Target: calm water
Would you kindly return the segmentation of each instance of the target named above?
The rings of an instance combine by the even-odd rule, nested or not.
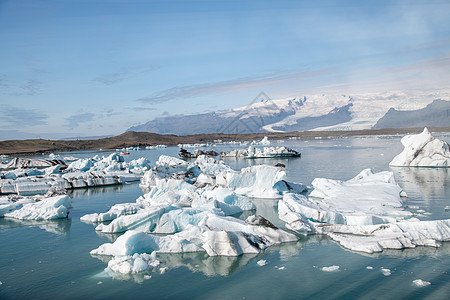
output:
[[[444,243],[440,249],[424,247],[399,251],[387,251],[380,254],[369,255],[348,251],[326,238],[315,236],[303,238],[298,242],[271,247],[257,255],[245,255],[238,257],[209,257],[205,254],[158,255],[162,263],[170,268],[166,274],[152,273],[150,278],[139,275],[129,276],[104,274],[106,263],[88,253],[105,242],[114,241],[118,236],[96,233],[92,225],[81,222],[78,218],[88,213],[103,212],[116,203],[135,201],[142,193],[136,183],[123,186],[76,190],[72,192],[72,209],[68,219],[50,222],[25,222],[0,218],[0,299],[46,299],[53,298],[76,299],[84,297],[91,299],[117,299],[126,297],[151,299],[172,298],[243,299],[301,299],[305,298],[328,299],[382,298],[386,299],[413,298],[447,299],[450,294],[450,243]],[[226,159],[227,163],[237,169],[253,164],[284,162],[287,168],[289,180],[309,185],[314,178],[323,177],[346,180],[351,178],[365,168],[371,168],[375,171],[392,170],[398,182],[409,196],[406,204],[422,220],[450,218],[450,212],[444,209],[450,205],[450,169],[389,168],[388,164],[393,157],[402,150],[399,137],[328,139],[305,141],[287,141],[282,143],[302,152],[302,159],[266,160],[244,160]],[[278,225],[283,225],[277,218],[277,200],[254,199],[258,212]],[[145,156],[150,158],[153,164],[160,154],[177,155],[178,148],[169,148],[162,150],[136,151],[127,156],[127,160]],[[431,286],[418,288],[411,282],[416,279],[431,281]],[[321,267],[339,265],[341,270],[334,272],[323,272]],[[77,157],[90,157],[99,152],[66,154]],[[255,263],[262,258],[269,263],[262,268]],[[381,268],[391,269],[391,276],[383,276]],[[450,136],[438,136],[448,142]]]

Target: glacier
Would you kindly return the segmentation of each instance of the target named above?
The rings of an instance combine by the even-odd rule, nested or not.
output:
[[[450,167],[450,145],[444,141],[434,138],[427,128],[425,127],[422,133],[414,135],[407,135],[402,138],[401,142],[405,149],[391,161],[389,165],[394,166],[404,167],[408,166],[413,167]]]

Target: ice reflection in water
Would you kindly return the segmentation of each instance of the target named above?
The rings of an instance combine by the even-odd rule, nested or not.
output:
[[[59,235],[69,235],[72,221],[71,219],[41,220],[43,221],[29,220],[23,220],[7,218],[0,218],[0,230],[6,230],[15,228],[26,227],[37,227],[46,231],[52,233]]]

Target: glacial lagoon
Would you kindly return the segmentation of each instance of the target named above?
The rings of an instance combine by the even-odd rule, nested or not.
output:
[[[446,299],[450,293],[450,243],[443,243],[440,248],[424,247],[402,250],[390,250],[374,254],[360,253],[347,250],[324,236],[302,237],[299,241],[272,246],[257,254],[246,254],[236,257],[210,257],[205,253],[159,254],[158,258],[168,271],[142,274],[124,275],[104,271],[106,267],[105,258],[92,256],[88,253],[102,244],[116,240],[119,235],[95,232],[93,225],[81,222],[80,217],[93,212],[105,212],[114,204],[134,201],[143,193],[137,182],[126,185],[72,190],[72,207],[68,219],[53,221],[23,221],[0,218],[0,299],[46,299],[53,298],[76,299],[84,297],[91,299],[122,299],[126,297],[137,299],[303,299],[311,298],[326,299],[371,299],[375,298],[394,299],[404,298],[413,299]],[[396,181],[408,195],[404,206],[421,220],[450,219],[450,191],[450,170],[446,168],[389,168],[388,163],[403,149],[399,136],[370,137],[283,141],[279,144],[302,152],[302,158],[276,159],[255,159],[251,160],[226,158],[226,163],[237,170],[254,164],[285,164],[289,181],[310,185],[314,178],[319,177],[348,180],[367,167],[376,172],[389,170],[394,172]],[[283,222],[278,219],[277,199],[253,199],[257,213],[283,228]],[[126,160],[148,157],[153,164],[161,154],[177,156],[178,147],[170,147],[165,149],[132,151]],[[69,153],[79,158],[110,154],[110,151]],[[418,286],[412,282],[418,279],[430,282],[428,286]],[[214,148],[220,151],[231,151],[231,145]],[[436,135],[436,137],[449,142],[450,135]],[[254,212],[245,212],[239,217],[243,219]],[[256,263],[263,260],[267,263],[262,266]]]

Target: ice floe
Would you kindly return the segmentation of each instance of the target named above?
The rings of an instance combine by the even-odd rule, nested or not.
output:
[[[224,152],[220,153],[220,157],[231,157],[252,159],[259,158],[274,158],[295,157],[300,157],[301,155],[300,153],[294,150],[284,146],[280,147],[263,147],[262,149],[250,146],[246,149],[238,149],[232,150],[228,152]]]
[[[315,179],[313,183],[314,189],[308,197],[291,193],[285,194],[279,202],[278,208],[279,218],[287,223],[286,227],[299,233],[308,234],[322,234],[326,235],[348,249],[369,253],[380,252],[386,249],[394,249],[413,248],[417,246],[426,246],[439,247],[439,242],[450,241],[450,220],[420,221],[412,217],[411,213],[403,210],[401,197],[402,191],[396,184],[392,174],[388,172],[373,173],[368,170],[364,170],[354,178],[345,182],[327,179]]]
[[[300,232],[307,233],[315,230],[310,221],[331,224],[364,225],[389,223],[402,218],[411,216],[411,213],[402,209],[403,202],[401,198],[402,190],[395,182],[392,172],[384,172],[374,173],[369,169],[365,169],[352,179],[344,181],[321,178],[314,179],[312,183],[314,189],[308,197],[299,194],[291,193],[285,194],[278,204],[279,217],[287,223],[288,228]]]
[[[44,194],[52,188],[70,189],[97,186],[116,185],[131,181],[138,181],[142,176],[150,167],[150,163],[147,158],[142,158],[126,163],[121,155],[114,153],[106,157],[102,157],[94,156],[93,158],[79,159],[70,163],[69,165],[57,163],[50,161],[50,166],[43,169],[33,168],[29,169],[21,168],[10,171],[5,171],[0,174],[0,194],[7,194],[14,193],[24,195]],[[36,166],[36,162],[30,165]]]
[[[334,265],[332,266],[326,267],[322,267],[321,270],[325,272],[334,272],[339,270],[340,268],[340,266]]]
[[[122,269],[132,274],[134,262],[130,257],[136,254],[147,253],[182,253],[203,252],[210,256],[239,256],[245,254],[256,254],[269,246],[281,243],[297,241],[299,237],[280,229],[260,215],[250,215],[245,221],[231,216],[247,210],[256,209],[250,197],[254,196],[279,197],[293,188],[284,180],[285,172],[280,168],[262,165],[245,168],[239,172],[233,170],[222,162],[203,155],[190,163],[169,156],[161,156],[154,167],[145,174],[141,182],[141,187],[148,192],[138,198],[136,202],[113,206],[108,212],[87,215],[80,218],[86,222],[99,223],[95,229],[103,233],[126,232],[112,243],[106,243],[91,251],[91,255],[111,255],[126,263]],[[108,224],[102,222],[107,220],[112,222]]]
[[[444,141],[434,138],[426,127],[421,134],[404,136],[401,140],[402,145],[404,146],[404,150],[391,161],[389,165],[392,166],[398,166],[405,167],[403,166],[420,167],[450,167],[450,145]]]
[[[49,220],[65,218],[68,216],[71,205],[70,197],[63,195],[40,199],[30,198],[23,198],[16,201],[7,200],[6,198],[0,198],[0,217],[5,217],[23,220]]]
[[[423,287],[427,286],[431,284],[431,282],[425,281],[421,279],[415,279],[417,280],[413,280],[413,284],[417,286],[418,287]]]

